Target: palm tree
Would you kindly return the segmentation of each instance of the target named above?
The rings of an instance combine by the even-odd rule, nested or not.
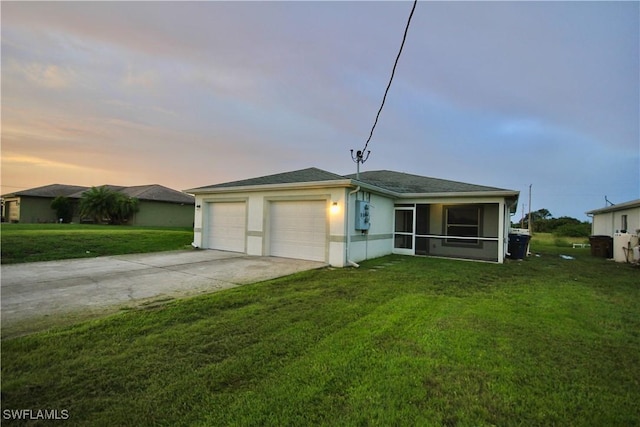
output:
[[[117,224],[121,224],[126,222],[131,219],[132,215],[139,211],[138,199],[127,196],[121,193],[116,193],[115,201],[110,211],[110,216],[111,222]]]
[[[110,211],[115,201],[116,193],[105,186],[94,187],[83,193],[80,202],[80,213],[81,217],[90,217],[97,223],[110,220]]]

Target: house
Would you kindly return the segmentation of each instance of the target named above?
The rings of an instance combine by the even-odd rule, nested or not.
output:
[[[250,255],[268,255],[321,261],[337,267],[353,265],[360,261],[393,253],[503,262],[507,253],[510,216],[516,212],[519,191],[508,190],[383,170],[343,176],[315,168],[295,171],[190,189],[185,191],[195,195],[194,246],[246,253]]]
[[[592,247],[600,241],[605,241],[601,238],[608,237],[608,244],[612,245],[612,250],[608,250],[607,257],[623,262],[632,261],[636,262],[640,261],[640,248],[634,252],[633,248],[638,246],[638,238],[640,235],[640,199],[639,199],[585,212],[588,216],[592,217],[592,237],[591,239]]]
[[[57,184],[46,185],[46,186],[29,189],[9,194],[3,195],[3,208],[2,215],[3,221],[10,222],[32,223],[53,222],[57,222],[56,213],[51,207],[51,203],[57,196],[69,197],[74,193],[86,191],[89,187],[71,185]]]
[[[193,196],[156,184],[151,185],[133,186],[130,187],[106,185],[106,187],[137,199],[139,210],[129,221],[128,225],[149,226],[160,226],[189,227],[193,226],[193,216],[195,200]],[[10,222],[35,223],[57,222],[56,213],[51,207],[52,200],[59,196],[67,197],[77,204],[84,193],[90,187],[58,184],[52,184],[46,186],[29,189],[9,194],[3,196],[3,220]],[[76,208],[72,222],[81,222]]]

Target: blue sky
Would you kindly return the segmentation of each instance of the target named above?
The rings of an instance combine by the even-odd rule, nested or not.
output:
[[[135,185],[158,183],[178,190],[314,166],[344,175],[356,171],[348,150],[363,147],[384,93],[412,2],[2,2],[2,194],[51,183]],[[520,209],[527,209],[529,184],[533,185],[532,210],[547,208],[556,217],[567,215],[586,220],[585,211],[605,206],[604,196],[615,203],[640,198],[640,2],[436,2],[420,1],[417,7],[389,95],[370,145],[372,153],[362,170],[387,169],[522,191]]]

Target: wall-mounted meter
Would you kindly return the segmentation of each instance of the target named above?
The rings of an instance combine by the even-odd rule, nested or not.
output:
[[[370,210],[371,206],[368,201],[360,200],[356,200],[356,206],[355,213],[356,211],[355,230],[369,230],[370,226]]]

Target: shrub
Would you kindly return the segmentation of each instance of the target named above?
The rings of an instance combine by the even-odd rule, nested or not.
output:
[[[569,223],[561,225],[554,230],[554,235],[558,236],[571,237],[589,237],[591,233],[591,225],[588,223]]]
[[[56,211],[56,218],[62,219],[62,222],[67,223],[71,222],[73,215],[73,205],[71,201],[68,197],[59,196],[54,199],[53,200],[50,207]]]

